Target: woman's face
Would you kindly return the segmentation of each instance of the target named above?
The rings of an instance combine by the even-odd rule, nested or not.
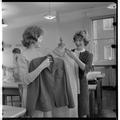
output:
[[[36,45],[38,46],[36,47],[40,47],[40,45],[43,39],[43,36],[40,36],[38,39],[38,41]]]
[[[41,41],[42,43],[43,38],[42,34],[38,39],[39,44]]]
[[[74,43],[75,43],[76,47],[83,48],[84,48],[84,42],[81,37],[77,37]]]

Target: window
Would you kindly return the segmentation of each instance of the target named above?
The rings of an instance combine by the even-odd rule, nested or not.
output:
[[[92,52],[94,56],[93,61],[104,60],[114,60],[115,58],[115,53],[114,49],[110,46],[113,44],[115,44],[114,28],[113,23],[115,18],[113,17],[106,18],[104,17],[105,18],[96,19],[92,20],[92,29],[93,35],[92,48]]]
[[[113,30],[114,29],[113,24],[113,18],[109,18],[107,19],[103,19],[103,30]]]

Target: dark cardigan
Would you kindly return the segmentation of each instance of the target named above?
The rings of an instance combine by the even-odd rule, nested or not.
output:
[[[39,110],[45,112],[52,110],[54,107],[55,106],[57,107],[68,106],[68,108],[74,108],[74,102],[72,93],[68,77],[67,78],[65,69],[64,62],[62,59],[57,58],[53,58],[53,62],[51,63],[50,67],[44,69],[33,82],[28,85],[27,102],[27,109],[28,115],[31,115],[34,110]],[[46,59],[46,55],[45,57],[36,58],[30,62],[29,71],[30,72],[37,68],[42,62],[42,61]]]
[[[79,66],[79,73],[80,87],[80,94],[78,94],[78,113],[79,117],[82,117],[84,115],[89,115],[89,95],[88,86],[88,82],[86,78],[86,74],[91,70],[92,70],[92,64],[93,58],[93,54],[88,51],[85,51],[81,53],[80,52],[79,59],[85,64],[85,68],[84,72]],[[75,50],[76,49],[71,50],[74,52]]]

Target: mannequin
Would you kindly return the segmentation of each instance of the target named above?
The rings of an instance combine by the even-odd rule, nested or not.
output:
[[[53,53],[60,57],[63,57],[65,54],[65,43],[63,43],[63,41],[61,37],[60,38],[60,43],[58,43],[58,45],[53,51]]]

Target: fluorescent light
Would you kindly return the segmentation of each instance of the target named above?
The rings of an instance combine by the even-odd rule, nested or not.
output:
[[[56,18],[56,16],[48,15],[44,16],[45,19],[51,20]]]
[[[106,8],[111,9],[116,9],[116,4],[114,3],[112,4],[111,4]]]

